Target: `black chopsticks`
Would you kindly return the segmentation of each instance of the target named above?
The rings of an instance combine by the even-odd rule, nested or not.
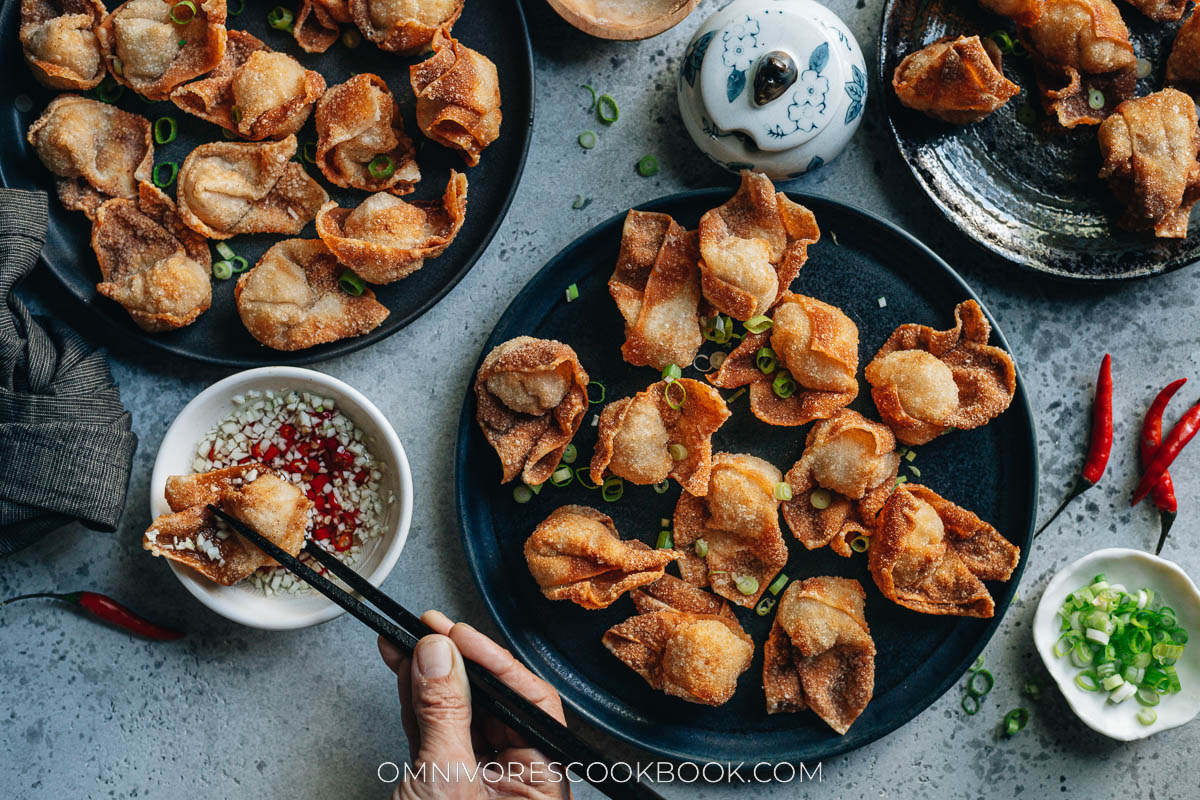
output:
[[[464,659],[473,699],[487,711],[522,736],[559,766],[573,765],[577,773],[607,797],[637,800],[664,800],[659,794],[632,779],[627,782],[614,779],[614,765],[574,733],[509,687],[493,674],[472,661]],[[389,620],[240,521],[210,503],[208,509],[248,540],[291,572],[382,636],[411,655],[419,639],[434,632],[417,617],[318,545],[309,545],[305,550],[338,578],[384,612]],[[593,779],[592,774],[602,772],[604,777]],[[604,768],[587,769],[592,763]]]

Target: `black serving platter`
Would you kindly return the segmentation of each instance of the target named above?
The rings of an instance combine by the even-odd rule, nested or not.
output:
[[[693,761],[811,762],[859,747],[903,726],[938,698],[964,673],[996,630],[1012,598],[1025,565],[1035,517],[1038,475],[1035,424],[1021,383],[1008,412],[980,430],[954,432],[916,450],[922,483],[983,516],[1023,549],[1020,563],[1010,582],[991,585],[997,616],[988,620],[928,616],[906,610],[883,598],[869,576],[865,555],[846,560],[825,549],[808,552],[784,529],[792,557],[784,571],[791,579],[832,574],[859,579],[867,592],[866,614],[878,650],[874,699],[844,737],[836,734],[811,713],[766,715],[761,680],[761,648],[772,620],[738,608],[739,618],[758,646],[753,666],[741,678],[736,696],[720,709],[694,705],[657,692],[600,645],[602,632],[634,613],[631,601],[624,597],[604,611],[587,611],[571,603],[545,600],[528,572],[521,548],[534,527],[560,504],[587,504],[612,516],[622,536],[655,544],[662,518],[670,518],[681,490],[673,483],[665,494],[627,483],[621,500],[609,504],[576,481],[564,488],[545,487],[526,505],[513,501],[513,484],[501,485],[499,462],[476,424],[474,392],[469,390],[460,418],[455,469],[458,513],[468,564],[492,616],[519,657],[558,689],[567,703],[591,723],[646,750],[668,758]],[[922,244],[892,225],[855,208],[823,198],[791,194],[814,211],[823,233],[792,289],[840,306],[857,324],[861,339],[860,364],[865,364],[898,324],[914,321],[949,328],[956,303],[976,296],[953,270]],[[623,213],[586,232],[550,261],[512,302],[483,348],[483,354],[512,337],[526,335],[562,340],[574,347],[593,381],[605,384],[608,401],[631,395],[660,378],[655,370],[628,366],[620,356],[624,325],[606,287],[618,251]],[[730,404],[733,415],[713,438],[715,451],[750,452],[786,471],[800,455],[808,428],[771,427],[754,419],[744,396]],[[701,214],[730,197],[730,189],[707,189],[668,196],[639,208],[668,213],[687,228],[695,227]],[[591,419],[603,406],[594,404],[574,441],[579,454],[576,466],[586,465],[597,438]],[[866,390],[853,407],[877,419]],[[565,303],[564,288],[577,283],[579,299]],[[1007,347],[1001,331],[993,331],[993,343]],[[684,376],[701,377],[690,367]]]
[[[0,184],[9,187],[50,191],[49,231],[41,259],[65,288],[95,315],[116,341],[133,341],[179,356],[234,367],[307,363],[349,353],[384,339],[428,311],[456,285],[482,255],[507,212],[524,167],[532,127],[534,90],[531,45],[519,0],[471,3],[454,27],[454,36],[489,57],[498,67],[503,115],[500,137],[486,150],[478,167],[468,168],[460,155],[425,138],[416,127],[408,67],[426,56],[403,57],[379,50],[366,41],[351,50],[339,41],[324,54],[309,54],[300,49],[291,34],[270,28],[265,19],[271,4],[246,2],[242,13],[229,17],[227,28],[247,30],[274,49],[295,56],[304,66],[321,72],[330,87],[359,72],[375,72],[386,81],[400,105],[406,129],[417,146],[422,180],[407,200],[437,199],[443,193],[452,168],[465,173],[469,182],[466,224],[446,252],[403,281],[375,288],[378,299],[392,312],[382,325],[365,335],[294,352],[274,351],[257,343],[243,327],[233,302],[234,280],[213,281],[213,305],[194,324],[177,331],[149,335],[134,325],[122,307],[96,293],[99,272],[90,244],[90,223],[82,213],[67,211],[56,200],[51,173],[43,167],[25,138],[27,128],[58,93],[36,83],[24,62],[18,37],[20,3],[14,0],[0,7],[0,62],[5,79],[0,86]],[[169,114],[178,121],[179,136],[173,143],[155,146],[155,162],[182,161],[199,143],[225,140],[219,127],[188,115],[170,102],[149,103],[127,89],[116,105],[152,120]],[[281,235],[237,236],[228,243],[253,265],[267,248],[286,237]],[[368,196],[366,192],[332,186],[314,165],[305,165],[340,205],[352,207]],[[317,139],[311,118],[296,136],[301,144]],[[32,98],[33,110],[20,113],[15,100],[22,95]],[[299,237],[317,238],[311,222]]]

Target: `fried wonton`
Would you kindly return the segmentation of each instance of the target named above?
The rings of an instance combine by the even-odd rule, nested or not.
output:
[[[784,479],[778,469],[760,458],[742,454],[718,453],[713,457],[711,475],[704,497],[684,491],[678,500],[674,514],[674,540],[681,552],[679,566],[683,580],[697,586],[710,586],[715,593],[738,605],[753,607],[789,558],[778,521],[779,500],[774,489]],[[695,543],[703,539],[702,556],[697,553]]]
[[[772,628],[764,647],[763,683],[768,714],[802,711],[808,707],[838,733],[844,735],[873,697],[875,646],[865,618],[865,592],[857,580],[835,577],[816,577],[791,584],[781,598]]]
[[[1118,225],[1132,231],[1153,231],[1158,238],[1187,238],[1191,209],[1200,198],[1200,128],[1197,123],[1196,102],[1188,95],[1174,89],[1166,89],[1151,95],[1122,103],[1099,127],[1099,141],[1104,163],[1100,173],[1123,208]]]
[[[123,305],[137,325],[151,333],[187,326],[210,307],[211,299],[211,256],[207,241],[184,225],[172,200],[152,184],[141,182],[137,200],[114,197],[101,205],[94,218],[90,243],[96,254],[103,280],[97,287],[99,293]]]
[[[317,136],[316,163],[327,179],[339,186],[375,192],[386,191],[399,195],[410,193],[421,177],[412,141],[404,131],[398,104],[384,81],[377,74],[361,73],[330,89],[319,99],[315,114]]]
[[[653,583],[631,590],[630,596],[639,615],[657,611],[673,610],[691,613],[714,615],[735,619],[734,612],[726,600],[669,574],[665,574]]]
[[[994,600],[982,581],[1007,581],[1019,562],[1020,550],[985,521],[921,485],[909,483],[896,488],[880,513],[878,529],[870,541],[869,568],[882,594],[899,605],[921,613],[989,618],[994,614]]]
[[[351,23],[352,19],[349,11],[348,0],[301,0],[300,8],[297,12],[292,32],[295,39],[301,48],[310,53],[323,53],[337,41],[340,30],[339,23]]]
[[[980,0],[980,5],[984,8],[1002,16],[1009,17],[1022,26],[1029,26],[1033,24],[1040,18],[1045,6],[1045,0]]]
[[[621,540],[611,518],[587,506],[569,505],[558,508],[537,526],[524,545],[525,556],[530,572],[547,598],[553,600],[569,600],[587,609],[606,608],[631,589],[651,583],[663,577],[665,567],[679,555],[672,549],[653,549],[637,540]]]
[[[1194,12],[1180,28],[1176,37],[1167,63],[1166,74],[1166,85],[1187,92],[1200,103],[1200,12]]]
[[[433,41],[434,55],[410,67],[410,80],[416,99],[416,117],[418,126],[427,137],[447,147],[461,151],[468,166],[478,165],[482,151],[499,136],[502,117],[498,75],[495,65],[485,56],[438,32]]]
[[[786,475],[792,499],[783,503],[783,514],[788,527],[799,541],[809,550],[829,545],[839,556],[851,556],[850,541],[860,535],[871,535],[874,531],[877,514],[889,496],[896,480],[900,458],[895,451],[896,441],[890,429],[849,409],[841,409],[830,419],[817,422],[809,432],[803,454]]]
[[[1071,128],[1081,124],[1096,125],[1103,121],[1119,104],[1135,95],[1137,63],[1127,28],[1118,10],[1111,0],[1046,0],[1045,10],[1036,22],[1022,33],[1025,43],[1031,53],[1045,111],[1056,115],[1061,125]]]
[[[1015,394],[1016,376],[1013,360],[1004,350],[987,344],[991,327],[975,300],[966,300],[955,308],[955,327],[945,331],[937,331],[925,325],[905,324],[896,329],[865,369],[864,374],[872,386],[872,398],[884,421],[902,443],[910,445],[925,444],[951,428],[970,429],[981,427],[1007,409]]]
[[[229,32],[224,58],[210,74],[171,91],[171,99],[180,109],[251,140],[280,139],[299,130],[308,118],[314,105],[325,89],[325,80],[319,73],[306,69],[290,55],[273,51],[259,39],[244,31],[234,30]]]
[[[1158,22],[1177,22],[1182,19],[1187,7],[1189,0],[1125,0],[1131,5],[1135,7],[1151,20]]]
[[[982,40],[977,36],[946,37],[906,57],[896,69],[892,79],[893,88],[902,104],[937,119],[954,124],[966,124],[980,121],[1005,104],[1021,90],[1003,75],[1001,49],[990,39]]]
[[[409,203],[383,191],[372,195],[354,209],[339,208],[335,202],[326,203],[316,215],[316,231],[340,262],[353,269],[366,281],[379,284],[389,283],[406,277],[422,267],[425,259],[440,256],[454,239],[465,219],[467,199],[467,178],[452,170],[450,179],[441,201]]]
[[[598,439],[590,465],[590,478],[599,485],[607,474],[616,475],[635,484],[656,484],[672,477],[691,493],[704,495],[708,485],[712,450],[711,437],[731,414],[717,390],[695,380],[680,378],[668,390],[668,381],[659,381],[631,398],[624,398],[608,404],[602,412],[599,423]]]
[[[226,46],[226,0],[194,0],[184,3],[173,0],[127,0],[104,18],[97,30],[102,53],[115,80],[151,100],[165,100],[174,88],[215,68],[224,57]]]
[[[55,89],[84,90],[92,88],[101,83],[106,71],[95,30],[107,11],[99,0],[21,0],[21,16],[19,36],[25,58],[35,78],[44,85]]]
[[[427,51],[438,34],[448,35],[462,12],[466,0],[349,0],[349,8],[352,19],[366,38],[383,50],[409,55]]]
[[[327,193],[305,170],[303,166],[291,160],[296,151],[297,141],[293,134],[282,140],[259,143],[218,142],[199,145],[185,159],[178,175],[177,197],[181,215],[187,225],[197,232],[211,239],[227,239],[239,234],[266,233],[298,234],[329,199]]]
[[[345,269],[320,240],[286,239],[267,249],[254,268],[239,277],[235,290],[235,299],[239,315],[250,334],[264,345],[278,350],[293,351],[364,334],[378,327],[389,314],[389,310],[377,301],[369,287],[355,297],[340,288],[338,282]]]
[[[521,336],[498,345],[483,360],[474,384],[477,401],[477,420],[487,440],[500,457],[503,484],[521,475],[527,485],[539,485],[548,479],[560,462],[563,452],[582,424],[588,407],[587,388],[589,378],[573,348],[560,342]]]
[[[150,123],[144,117],[123,111],[110,104],[67,93],[55,99],[29,128],[27,138],[44,165],[56,175],[57,194],[65,208],[82,211],[91,219],[104,200],[115,197],[136,198],[138,182],[150,180],[153,161],[153,148]]]
[[[206,508],[209,503],[216,505],[292,555],[298,554],[304,543],[309,511],[312,504],[298,487],[274,474],[263,465],[251,463],[203,474],[169,477],[167,483],[167,499],[173,513],[158,516],[144,534],[142,546],[156,556],[163,556],[191,567],[220,585],[232,585],[248,577],[261,567],[276,565],[275,561],[235,532]]]
[[[697,233],[683,230],[669,215],[631,210],[626,216],[617,264],[607,286],[624,318],[626,340],[622,347],[622,354],[626,362],[636,366],[651,366],[660,371],[672,363],[684,368],[691,364],[703,342],[699,313],[701,297],[698,266],[699,255]]]
[[[749,333],[708,378],[714,385],[728,389],[749,385],[751,411],[757,418],[772,425],[799,426],[814,420],[827,418],[853,401],[857,395],[858,331],[854,322],[839,309],[814,298],[786,292],[772,313],[773,322],[769,331],[757,334]],[[778,362],[765,374],[758,362],[758,354],[764,347],[773,351]],[[788,375],[795,384],[794,392],[784,398],[774,387],[778,380],[783,391]]]
[[[705,213],[699,221],[700,274],[704,298],[717,310],[739,320],[764,314],[782,298],[806,261],[808,246],[818,241],[820,234],[814,215],[807,208],[792,201],[782,192],[777,193],[770,179],[763,174],[743,170],[739,189],[726,203]]]

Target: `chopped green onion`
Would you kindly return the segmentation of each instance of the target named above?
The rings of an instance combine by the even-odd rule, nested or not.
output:
[[[31,111],[33,107],[33,100],[28,94],[19,94],[14,99],[14,105],[19,112],[24,113]]]
[[[249,263],[245,258],[237,255],[235,255],[228,261],[230,261],[234,274],[244,273],[249,268]]]
[[[1031,698],[1035,700],[1040,699],[1040,686],[1036,682],[1030,681],[1025,683],[1024,688],[1024,693]]]
[[[758,350],[755,357],[755,363],[758,368],[764,375],[768,375],[774,372],[777,366],[777,356],[774,350],[769,347],[763,347]]]
[[[707,556],[708,552],[708,544],[705,539],[701,538],[695,541],[693,548],[694,553],[699,557],[703,558]]]
[[[974,715],[980,710],[980,702],[979,698],[971,695],[965,695],[961,701],[961,705],[964,711],[970,715]]]
[[[815,508],[819,510],[824,510],[830,506],[833,498],[830,492],[822,488],[818,488],[810,494],[810,504]]]
[[[1014,735],[1024,728],[1028,722],[1030,717],[1030,712],[1023,707],[1019,707],[1008,712],[1004,718],[1004,726],[1005,734],[1010,737]]]
[[[1014,49],[1013,41],[1007,32],[1002,30],[998,30],[990,34],[990,38],[994,41],[1002,54],[1007,55],[1012,53]]]
[[[368,164],[368,171],[372,178],[379,180],[385,180],[391,177],[395,171],[395,165],[393,159],[389,156],[385,154],[381,154],[374,157]]]
[[[1157,719],[1157,714],[1155,710],[1150,708],[1142,708],[1137,714],[1138,721],[1144,725],[1152,725]]]
[[[684,461],[688,456],[688,449],[684,445],[675,443],[668,446],[668,453],[673,461]]]
[[[338,280],[339,287],[348,294],[354,296],[358,296],[362,295],[365,289],[365,283],[361,277],[351,269],[347,269],[343,271]]]
[[[312,141],[304,143],[301,151],[302,157],[304,162],[311,164],[316,163],[317,143]],[[374,164],[375,160],[370,163]]]
[[[664,394],[667,404],[674,410],[678,410],[682,408],[686,401],[687,394],[686,387],[678,381],[671,381],[665,384],[664,390]]]
[[[977,672],[983,668],[985,663],[984,658],[982,654],[980,654],[968,669],[971,672]]]
[[[576,195],[575,199],[572,205],[572,209],[579,210],[584,208],[590,203],[590,199],[586,199],[581,195]]]
[[[155,143],[161,145],[167,144],[175,140],[177,133],[177,122],[172,116],[165,116],[156,120],[153,127],[153,134]]]
[[[765,597],[757,604],[755,611],[756,615],[761,616],[766,616],[775,606],[777,601],[773,598]]]
[[[773,492],[775,499],[782,501],[790,501],[793,495],[790,484],[784,481],[775,484]]]
[[[772,389],[775,395],[783,399],[787,399],[793,395],[797,388],[797,384],[788,371],[784,370],[780,370],[772,382]]]
[[[196,18],[198,11],[195,3],[190,0],[181,0],[181,2],[175,3],[171,8],[169,15],[170,19],[176,24],[181,25],[186,25]]]
[[[990,671],[985,668],[981,668],[972,672],[967,682],[967,693],[981,697],[990,692],[994,685],[995,680]]]
[[[97,97],[103,102],[111,104],[117,102],[124,94],[124,86],[116,82],[110,77],[105,77],[96,89]]]
[[[588,396],[588,400],[589,404],[599,404],[604,402],[606,395],[606,389],[604,385],[598,381],[592,380],[587,384]],[[598,399],[592,399],[591,389],[593,385],[599,388],[599,395]]]
[[[1153,645],[1151,652],[1153,657],[1162,661],[1168,659],[1177,659],[1181,657],[1184,649],[1183,645],[1171,644],[1165,642],[1161,642]]]
[[[1099,687],[1097,682],[1093,673],[1086,671],[1077,675],[1075,679],[1075,683],[1079,688],[1089,692],[1097,692]]]
[[[589,468],[585,466],[586,467],[579,467],[574,470],[577,479],[580,485],[589,490],[595,490],[600,488],[599,484],[591,483],[589,475]]]
[[[765,315],[756,315],[745,321],[744,326],[749,333],[758,334],[765,332],[773,327],[773,320]]]
[[[660,494],[664,494],[668,490],[670,485],[669,480],[664,479],[658,483],[654,484],[653,488],[656,493]]]
[[[727,405],[732,403],[739,399],[742,396],[747,393],[747,389],[743,387],[734,392],[730,397],[726,398],[726,403]]]
[[[552,474],[550,478],[550,483],[558,489],[570,484],[574,476],[573,470],[568,466],[559,466]]]
[[[717,314],[716,316],[702,320],[702,335],[707,340],[719,344],[725,344],[729,342],[733,333],[733,326],[730,318],[722,314]]]
[[[642,177],[651,177],[655,175],[659,172],[659,166],[656,158],[652,155],[644,155],[637,163],[636,168],[637,173]]]
[[[275,29],[288,32],[292,31],[294,20],[293,12],[281,6],[276,6],[268,12],[267,19],[269,26]]]
[[[670,528],[672,525],[672,520],[665,518],[660,518],[660,526],[663,528]]]
[[[347,28],[342,34],[341,39],[344,46],[350,49],[354,49],[360,46],[362,39],[361,33],[356,28]]]
[[[229,0],[227,7],[227,16],[239,16],[245,11],[245,0]]]
[[[681,369],[675,364],[670,364],[662,370],[661,374],[662,380],[670,382],[679,379],[682,375]]]
[[[1099,110],[1103,108],[1105,104],[1105,95],[1100,89],[1093,88],[1089,91],[1088,98],[1088,103],[1090,108],[1094,110]]]
[[[1102,678],[1101,684],[1106,691],[1111,691],[1125,684],[1124,679],[1119,675],[1113,674]]]
[[[909,462],[915,461],[916,454],[915,450],[907,449],[904,455],[905,460]]]
[[[921,472],[919,468],[909,464],[908,468],[911,473],[914,477],[921,477]]]
[[[581,87],[587,90],[590,95],[590,101],[586,110],[590,112],[595,108],[597,101],[597,94],[594,88],[587,84],[582,84]]]
[[[755,576],[741,575],[734,577],[734,583],[737,591],[743,595],[749,596],[758,592],[759,588],[759,581]]]
[[[870,537],[863,535],[859,535],[850,541],[849,545],[852,551],[858,553],[863,553],[868,551],[870,546]]]
[[[597,134],[591,130],[586,130],[578,135],[578,144],[585,149],[592,149],[596,147],[598,140]]]
[[[669,530],[661,530],[658,537],[656,545],[656,549],[674,549],[674,542],[672,532]]]
[[[771,583],[768,587],[767,591],[773,595],[778,595],[788,583],[789,579],[786,573],[780,573]]]
[[[622,497],[624,489],[624,484],[622,479],[617,476],[608,476],[604,481],[601,487],[601,496],[607,502],[615,502]]]
[[[232,259],[235,255],[235,253],[231,247],[225,242],[221,241],[216,244],[214,248],[221,258],[226,259]]]
[[[619,108],[615,100],[609,94],[601,94],[596,101],[596,110],[599,118],[605,125],[610,125],[616,122],[619,118]]]
[[[579,291],[576,283],[571,283],[566,289],[564,293],[566,302],[570,303],[579,297]]]
[[[562,462],[569,465],[574,464],[577,459],[578,453],[576,447],[572,444],[568,444],[564,450],[561,458]]]
[[[895,481],[895,485],[898,486],[905,484],[908,480],[907,476],[903,475],[899,475]]]
[[[532,499],[534,494],[529,486],[523,484],[514,488],[512,495],[514,500],[521,505],[527,503]]]
[[[213,263],[212,268],[213,276],[219,280],[225,280],[230,278],[233,273],[232,266],[229,261],[224,260],[220,260]]]
[[[236,125],[240,124],[243,117],[243,113],[239,106],[233,105],[230,110],[230,117],[232,122]]]
[[[171,161],[157,163],[152,172],[152,178],[155,185],[160,188],[165,188],[170,186],[175,182],[179,169],[177,162]],[[161,174],[164,168],[167,170],[166,174]]]
[[[1159,704],[1161,698],[1159,693],[1152,689],[1146,687],[1142,687],[1137,690],[1136,698],[1139,703],[1144,706],[1155,706]]]

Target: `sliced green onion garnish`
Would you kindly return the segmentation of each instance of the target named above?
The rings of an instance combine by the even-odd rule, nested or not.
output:
[[[570,484],[574,476],[573,470],[568,466],[559,466],[552,474],[550,478],[550,483],[554,486],[560,488]]]
[[[708,552],[708,544],[705,539],[701,538],[695,541],[693,547],[694,553],[699,557],[703,558],[707,556]]]
[[[870,538],[864,535],[859,535],[850,541],[849,546],[853,552],[860,553],[868,552],[870,545]]]
[[[601,94],[596,101],[596,109],[599,119],[608,126],[614,123],[619,119],[619,108],[615,100],[609,94]]]
[[[968,669],[971,672],[976,672],[984,668],[985,663],[983,655],[979,655]]]
[[[235,255],[235,253],[231,247],[225,242],[221,241],[222,242],[217,242],[214,248],[220,257],[224,259],[232,259]]]
[[[1088,103],[1090,108],[1094,110],[1099,110],[1103,108],[1105,104],[1105,98],[1104,94],[1100,89],[1093,88],[1089,91],[1088,98]]]
[[[310,164],[314,164],[316,160],[317,144],[318,143],[311,141],[304,143],[301,152],[303,161]]]
[[[351,269],[347,269],[343,271],[338,280],[339,287],[348,294],[354,296],[358,296],[362,295],[365,289],[365,283],[361,277]]]
[[[719,344],[729,343],[733,333],[732,319],[722,314],[718,314],[714,317],[702,319],[702,334],[706,340]]]
[[[356,28],[348,28],[342,33],[341,40],[344,46],[350,49],[354,49],[360,46],[362,39],[361,33]]]
[[[656,549],[674,549],[674,542],[672,532],[669,530],[660,530],[656,544]]]
[[[921,477],[921,472],[919,468],[909,464],[908,468],[911,473],[914,477]]]
[[[213,263],[212,268],[213,276],[219,280],[225,280],[230,278],[233,273],[232,266],[229,261],[224,260],[220,260]]]
[[[608,476],[604,481],[601,487],[601,496],[607,502],[615,502],[622,497],[624,489],[624,484],[622,478],[615,476]]]
[[[599,404],[604,402],[606,394],[606,390],[605,385],[597,381],[592,380],[587,385],[588,400],[589,404]],[[599,395],[597,399],[592,399],[592,386],[598,387]]]
[[[1024,693],[1031,698],[1036,700],[1040,698],[1040,685],[1033,681],[1025,682],[1024,689]]]
[[[384,153],[376,156],[369,162],[368,171],[372,178],[379,180],[384,180],[389,178],[395,173],[395,165],[393,159]]]
[[[1137,690],[1136,698],[1139,703],[1144,706],[1155,706],[1159,704],[1161,698],[1159,693],[1147,687],[1142,687]]]
[[[590,112],[595,108],[597,101],[597,94],[594,88],[587,84],[582,84],[580,88],[586,89],[590,95],[590,101],[586,110]]]
[[[664,494],[669,488],[670,484],[668,480],[664,479],[658,483],[654,484],[653,488],[656,493],[660,494]]]
[[[1006,55],[1012,53],[1014,48],[1013,41],[1007,32],[1002,30],[998,30],[990,34],[990,38],[995,42],[1002,54]]]
[[[755,357],[755,363],[759,370],[765,375],[769,375],[775,371],[778,363],[775,351],[769,347],[763,347],[758,350]]]
[[[534,495],[539,495],[543,488],[544,484],[538,483],[540,484],[526,484]]]
[[[237,274],[244,272],[249,268],[249,263],[245,258],[237,255],[235,255],[229,259],[233,272]]]
[[[990,692],[994,685],[995,680],[990,671],[985,668],[980,669],[972,672],[967,682],[967,693],[981,697]]]
[[[712,369],[717,371],[724,364],[729,354],[727,351],[718,351],[709,355],[709,362]]]
[[[576,195],[575,199],[572,205],[572,209],[579,210],[585,208],[590,203],[590,199],[585,198],[581,195]]]
[[[598,139],[597,134],[591,130],[586,130],[578,135],[578,142],[581,147],[585,149],[592,149],[597,145]]]
[[[574,470],[577,479],[580,485],[589,490],[595,490],[600,488],[600,486],[591,482],[589,474],[589,468],[585,466],[583,467],[579,467]]]
[[[227,7],[227,16],[239,16],[245,11],[245,0],[229,0]]]
[[[895,481],[895,485],[898,486],[905,484],[908,480],[907,476],[903,475],[899,475]]]
[[[230,110],[230,117],[232,122],[236,125],[240,124],[243,116],[242,112],[239,106],[233,105]]]
[[[670,364],[662,370],[661,375],[662,380],[670,382],[679,379],[682,375],[681,369],[675,364]]]
[[[745,321],[744,326],[750,333],[757,334],[765,332],[773,327],[773,323],[772,319],[764,315],[757,315]]]
[[[564,450],[561,459],[562,463],[570,465],[570,464],[574,464],[577,459],[578,453],[576,447],[572,444],[568,444]]]
[[[123,96],[124,90],[124,86],[118,83],[110,77],[105,77],[96,89],[97,98],[103,102],[111,104],[116,102]]]
[[[755,609],[756,616],[766,616],[775,606],[777,601],[773,598],[765,597],[760,600]]]
[[[1023,707],[1019,707],[1008,712],[1004,718],[1004,726],[1005,734],[1010,737],[1014,735],[1025,727],[1030,717],[1029,711]]]
[[[965,695],[961,702],[961,706],[966,713],[970,715],[974,715],[979,711],[980,705],[979,698],[971,695]]]
[[[775,484],[773,491],[773,494],[776,499],[780,501],[790,501],[792,498],[792,491],[789,483],[783,481]]]
[[[684,445],[676,443],[668,445],[668,452],[673,461],[684,461],[688,456],[688,449]]]
[[[167,144],[175,140],[177,133],[177,122],[172,116],[165,116],[156,120],[153,127],[153,134],[155,143],[161,145]]]
[[[915,460],[916,454],[915,450],[909,449],[905,452],[904,457],[906,461],[911,462]]]
[[[775,395],[782,399],[786,399],[792,396],[797,388],[797,383],[786,370],[780,370],[772,382],[772,389]]]
[[[812,506],[819,510],[823,510],[827,508],[831,505],[833,499],[831,494],[828,490],[821,488],[812,491],[809,499]]]
[[[179,25],[185,25],[194,20],[198,12],[196,5],[192,0],[181,0],[181,2],[175,3],[172,7],[169,14],[171,21]]]
[[[732,403],[739,399],[742,396],[747,393],[747,389],[743,387],[734,392],[730,397],[726,398],[726,403],[727,405]]]
[[[521,505],[527,503],[532,499],[534,494],[529,486],[523,484],[514,488],[512,495],[514,500]]]
[[[739,593],[748,596],[752,595],[758,592],[759,588],[759,582],[756,577],[747,575],[739,575],[734,578],[735,587]]]
[[[767,591],[773,595],[778,595],[788,583],[789,579],[786,573],[780,573],[771,583],[768,587]]]
[[[294,21],[294,16],[292,11],[281,6],[276,6],[268,12],[267,19],[268,23],[272,28],[283,31],[291,32]]]
[[[579,291],[576,283],[571,283],[566,289],[564,293],[566,302],[570,303],[579,297]]]
[[[1138,721],[1144,725],[1150,725],[1157,721],[1157,714],[1155,710],[1151,708],[1142,708],[1137,714]]]
[[[656,158],[650,154],[644,156],[637,162],[636,169],[639,175],[643,177],[651,177],[655,175],[659,172],[659,166]]]
[[[179,169],[177,162],[171,161],[158,163],[154,168],[152,174],[153,183],[160,188],[165,188],[170,186],[175,182]]]
[[[682,383],[674,380],[665,384],[664,390],[664,394],[667,404],[674,410],[680,410],[685,404],[687,395],[686,388]]]
[[[1079,688],[1089,692],[1093,692],[1098,691],[1099,687],[1094,674],[1089,671],[1085,671],[1076,676],[1075,683]]]

